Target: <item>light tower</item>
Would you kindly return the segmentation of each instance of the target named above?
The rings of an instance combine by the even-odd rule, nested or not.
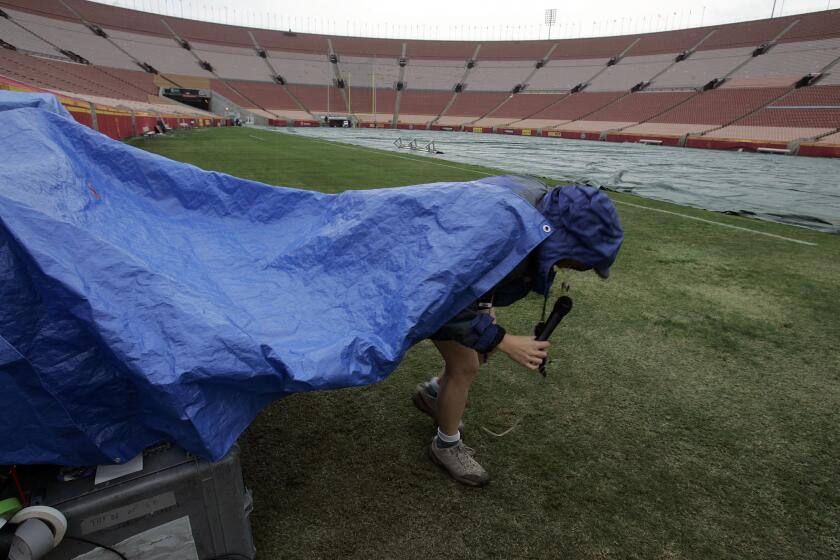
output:
[[[547,24],[549,28],[548,33],[548,39],[550,39],[552,25],[556,22],[556,15],[557,9],[545,9],[545,24]]]

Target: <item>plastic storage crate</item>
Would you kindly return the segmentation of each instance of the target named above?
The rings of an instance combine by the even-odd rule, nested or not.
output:
[[[50,481],[33,493],[34,501],[57,508],[64,513],[68,521],[68,535],[82,538],[116,548],[132,560],[207,560],[219,557],[253,559],[255,554],[249,518],[252,507],[251,496],[242,479],[238,447],[234,446],[224,458],[214,463],[198,459],[177,447],[165,446],[147,450],[144,454],[142,471],[96,485],[93,477],[66,482]],[[118,557],[111,552],[82,542],[67,539],[47,556],[47,560],[113,560]]]

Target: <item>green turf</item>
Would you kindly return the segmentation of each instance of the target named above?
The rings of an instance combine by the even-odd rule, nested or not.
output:
[[[470,397],[465,438],[494,478],[490,487],[480,490],[458,486],[425,458],[424,449],[433,434],[433,423],[413,408],[408,397],[415,384],[438,372],[441,362],[430,342],[419,343],[389,380],[372,387],[292,396],[267,408],[241,439],[245,477],[255,496],[254,531],[260,558],[806,558],[840,557],[840,263],[840,237],[615,194],[616,202],[638,204],[816,243],[810,247],[619,203],[626,241],[609,283],[599,281],[591,274],[573,273],[575,308],[558,331],[546,382],[499,355],[484,367]],[[238,129],[197,131],[133,144],[197,165],[271,183],[339,191],[343,189],[477,178],[484,170],[472,166],[440,167],[434,161],[311,141],[297,136]],[[541,299],[529,298],[498,314],[510,332],[526,334],[538,317]],[[512,433],[498,439],[482,430],[502,431],[516,424]]]

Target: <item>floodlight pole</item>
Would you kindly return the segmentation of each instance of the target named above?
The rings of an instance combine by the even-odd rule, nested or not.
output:
[[[549,26],[548,33],[548,39],[550,39],[551,33],[551,29],[553,25],[556,21],[556,15],[557,9],[545,9],[545,23]]]
[[[773,0],[773,6],[772,6],[770,19],[773,19],[775,13],[776,1],[777,0]]]

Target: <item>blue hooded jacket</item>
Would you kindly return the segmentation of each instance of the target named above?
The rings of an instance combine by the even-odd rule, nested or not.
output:
[[[558,261],[571,260],[581,264],[606,279],[623,241],[623,232],[616,209],[607,195],[595,187],[576,185],[551,188],[535,179],[518,177],[511,189],[539,210],[554,227],[554,231],[509,274],[483,297],[462,311],[432,336],[432,340],[455,340],[482,353],[487,353],[500,343],[506,333],[504,328],[494,323],[489,314],[479,313],[479,308],[484,304],[507,306],[525,297],[531,290],[547,298],[556,275],[554,266]]]

